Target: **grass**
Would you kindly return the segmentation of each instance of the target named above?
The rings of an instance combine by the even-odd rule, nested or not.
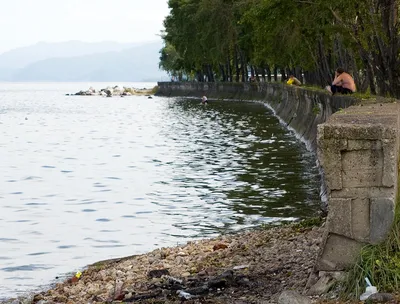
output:
[[[160,87],[156,86],[152,88],[150,93],[154,95],[155,94],[158,92],[159,88]]]
[[[320,109],[318,105],[314,105],[313,110],[312,108],[312,112],[316,115],[320,114]]]
[[[312,217],[295,222],[290,221],[286,221],[269,223],[265,223],[260,226],[260,229],[265,230],[266,230],[277,227],[287,226],[291,226],[294,230],[298,231],[310,229],[314,227],[318,227],[322,225],[322,223],[326,220],[322,217],[318,216],[314,217]]]
[[[379,292],[394,292],[400,290],[400,207],[396,208],[394,223],[391,230],[386,240],[382,243],[378,245],[367,245],[362,250],[359,259],[353,268],[349,272],[347,279],[343,286],[342,294],[342,298],[349,299],[354,297],[359,298],[360,294],[364,292],[366,287],[365,277],[368,277],[373,285],[376,286]]]

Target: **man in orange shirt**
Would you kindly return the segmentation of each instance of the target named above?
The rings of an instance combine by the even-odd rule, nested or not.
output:
[[[331,86],[327,86],[326,89],[332,93],[333,96],[336,93],[347,94],[351,94],[355,92],[356,88],[354,80],[351,75],[345,72],[343,68],[338,68],[335,73],[335,78],[333,81]]]

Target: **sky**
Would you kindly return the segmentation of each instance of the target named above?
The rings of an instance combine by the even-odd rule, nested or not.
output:
[[[88,42],[112,41],[121,42],[139,42],[152,41],[159,39],[158,35],[163,28],[162,24],[165,17],[169,12],[167,0],[0,0],[1,5],[0,14],[0,53],[19,47],[31,45],[40,42],[60,42],[72,40],[78,40]]]

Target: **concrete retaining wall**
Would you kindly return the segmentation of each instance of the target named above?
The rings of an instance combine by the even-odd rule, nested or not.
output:
[[[382,242],[389,232],[394,218],[397,193],[399,141],[399,104],[376,104],[367,106],[354,106],[339,112],[334,115],[325,123],[318,127],[318,157],[325,174],[328,202],[328,215],[324,249],[321,253],[317,266],[319,270],[342,270],[353,264],[362,246],[366,244],[376,244]]]

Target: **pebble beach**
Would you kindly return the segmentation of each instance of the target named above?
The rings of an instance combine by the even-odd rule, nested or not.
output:
[[[304,227],[301,223],[274,227],[268,227],[215,238],[189,242],[182,246],[158,249],[146,254],[99,262],[89,266],[78,275],[72,274],[63,282],[52,286],[49,290],[20,299],[11,299],[3,303],[47,304],[60,303],[178,303],[184,301],[188,303],[278,303],[278,296],[285,290],[292,290],[302,293],[313,270],[322,240],[324,224]]]

